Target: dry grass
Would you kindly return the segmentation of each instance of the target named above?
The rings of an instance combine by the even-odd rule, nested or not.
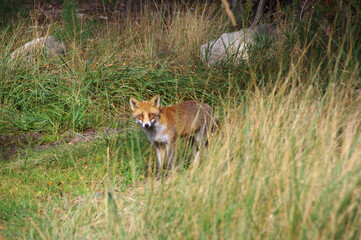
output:
[[[360,96],[356,99],[349,98],[347,89],[332,86],[323,97],[313,86],[306,89],[294,88],[286,95],[282,93],[265,93],[261,91],[259,95],[249,94],[241,105],[232,105],[224,106],[224,117],[221,129],[222,133],[212,139],[210,147],[203,157],[203,162],[198,169],[190,169],[182,174],[174,174],[163,182],[157,181],[151,178],[126,192],[113,192],[116,187],[111,184],[106,187],[111,191],[98,198],[90,197],[80,203],[69,203],[63,200],[57,210],[49,210],[51,215],[42,217],[42,221],[37,220],[31,228],[46,238],[141,238],[148,239],[171,238],[222,238],[226,239],[249,238],[261,239],[268,238],[346,239],[360,237],[361,211],[359,203],[361,198],[360,177],[361,135],[361,111],[357,107],[361,102]]]
[[[215,37],[223,30],[226,25],[226,20],[223,12],[213,6],[207,6],[198,6],[182,11],[175,7],[171,11],[160,7],[158,11],[148,11],[147,8],[135,17],[128,19],[126,27],[122,32],[118,43],[125,47],[121,53],[128,61],[143,61],[152,60],[158,62],[165,61],[171,65],[186,65],[193,61],[195,56],[199,56],[199,46],[210,40],[209,38]]]

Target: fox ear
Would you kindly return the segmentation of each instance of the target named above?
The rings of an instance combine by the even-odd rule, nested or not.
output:
[[[132,97],[131,99],[130,97],[130,105],[132,110],[134,110],[138,108],[139,108],[139,104],[140,102],[136,99]]]
[[[153,97],[150,101],[150,103],[151,103],[153,107],[158,108],[160,107],[160,99],[159,95],[157,95]]]

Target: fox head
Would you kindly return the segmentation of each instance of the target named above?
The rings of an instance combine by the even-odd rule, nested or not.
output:
[[[147,101],[138,101],[138,100],[134,98],[130,98],[130,104],[131,108],[133,111],[133,115],[135,118],[137,123],[141,125],[144,128],[151,128],[156,121],[158,120],[160,112],[159,108],[160,106],[160,99],[158,95],[155,95],[151,100]]]

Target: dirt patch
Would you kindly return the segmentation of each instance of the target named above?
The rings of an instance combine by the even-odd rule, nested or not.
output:
[[[88,128],[81,133],[79,133],[69,130],[65,132],[59,136],[53,136],[58,139],[53,140],[49,139],[49,134],[35,132],[23,134],[15,135],[4,135],[0,134],[0,157],[5,160],[9,160],[20,151],[27,148],[31,148],[40,150],[59,145],[64,143],[75,144],[82,142],[86,142],[91,141],[104,135],[114,134],[120,131],[114,128],[109,128],[101,129],[99,132],[92,128]]]

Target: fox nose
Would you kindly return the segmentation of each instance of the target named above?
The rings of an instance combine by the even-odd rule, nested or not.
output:
[[[151,125],[147,123],[145,124],[144,125],[145,128],[149,128],[150,126]]]

